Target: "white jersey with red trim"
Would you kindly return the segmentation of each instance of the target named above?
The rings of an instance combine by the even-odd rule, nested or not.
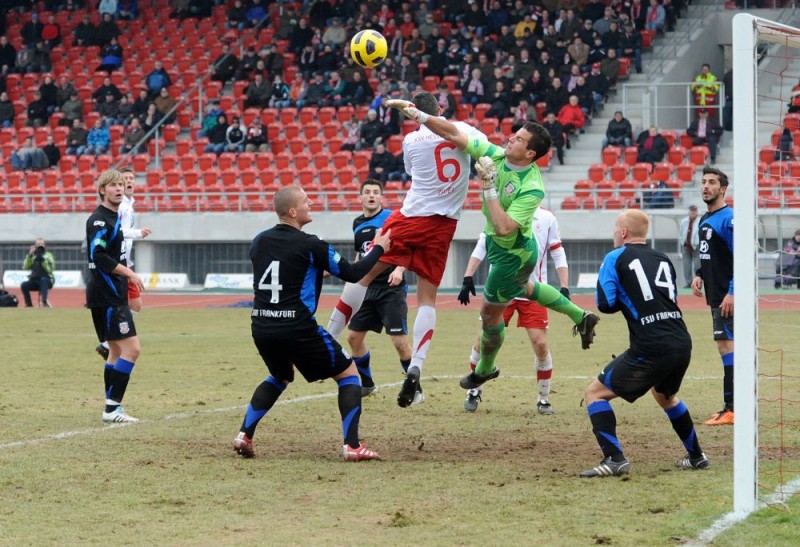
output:
[[[405,135],[403,142],[403,147],[405,170],[411,177],[412,182],[400,212],[407,217],[414,217],[440,215],[455,219],[459,218],[467,194],[470,174],[470,157],[450,142],[437,135],[422,124],[417,130]],[[461,121],[454,122],[461,132],[473,139],[476,135],[486,137],[475,128]]]
[[[561,242],[558,224],[557,220],[553,213],[539,206],[534,213],[532,227],[532,231],[537,243],[538,255],[537,261],[529,280],[547,284],[547,268],[546,261],[549,253],[552,257],[555,268],[567,267],[566,255]],[[482,233],[473,251],[471,256],[482,261],[486,255],[485,233]],[[524,298],[517,298],[521,300],[527,300]]]
[[[538,258],[534,270],[529,278],[532,281],[536,281],[547,284],[547,270],[546,259],[548,254],[563,248],[560,236],[557,220],[553,213],[540,207],[534,212],[533,234],[536,239],[538,251]]]

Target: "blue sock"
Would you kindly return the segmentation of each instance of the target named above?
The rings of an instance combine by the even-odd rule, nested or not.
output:
[[[613,409],[608,401],[603,400],[599,400],[587,405],[587,410],[593,429],[597,441],[605,457],[611,457],[615,461],[620,461],[624,458],[622,449],[616,434],[616,418]]]
[[[107,412],[113,411],[115,407],[122,403],[135,363],[127,360],[120,357],[114,365],[109,374],[109,385],[106,396],[108,400],[114,401],[117,405],[107,405]]]
[[[256,389],[247,408],[246,413],[240,431],[244,432],[248,437],[252,439],[256,428],[259,422],[269,411],[286,388],[288,386],[269,375]]]
[[[732,352],[721,356],[723,367],[723,395],[726,409],[734,410],[734,397],[733,393],[734,385],[734,352]]]
[[[366,354],[360,357],[354,357],[353,359],[362,381],[366,385],[374,385],[370,365],[370,354],[369,350]]]
[[[360,420],[361,410],[361,386],[358,376],[347,376],[336,381],[339,387],[338,404],[342,421],[342,426],[344,443],[353,448],[357,448],[360,444],[358,436],[358,428]]]
[[[702,455],[702,451],[697,440],[695,429],[688,409],[683,401],[679,401],[678,405],[670,409],[665,410],[666,415],[670,419],[672,427],[681,440],[685,448],[692,458],[696,458]]]

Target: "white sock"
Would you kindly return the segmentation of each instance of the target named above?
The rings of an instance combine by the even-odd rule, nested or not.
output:
[[[107,341],[104,341],[100,344],[106,349],[110,349],[109,345]]]
[[[552,370],[553,366],[551,354],[549,351],[545,359],[541,359],[537,356],[534,361],[536,371],[539,395],[540,401],[549,399]]]
[[[476,350],[474,346],[473,348],[472,346],[470,356],[470,360],[469,362],[471,370],[474,371],[480,358],[480,354],[479,350]]]
[[[413,350],[411,364],[412,367],[418,367],[421,373],[430,345],[436,323],[436,311],[434,307],[430,306],[421,306],[418,310],[413,329]]]
[[[360,308],[364,300],[367,289],[366,287],[356,283],[347,283],[343,289],[342,294],[333,311],[326,330],[335,338],[338,338],[349,322],[352,317]]]

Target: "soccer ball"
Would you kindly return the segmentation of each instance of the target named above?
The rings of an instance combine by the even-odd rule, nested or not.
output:
[[[371,68],[380,64],[385,60],[388,50],[388,45],[386,40],[383,35],[376,31],[372,30],[364,30],[357,33],[350,41],[350,54],[354,61],[361,66],[367,68]]]

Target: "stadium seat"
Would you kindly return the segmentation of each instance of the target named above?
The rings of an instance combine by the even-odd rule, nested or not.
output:
[[[322,125],[333,122],[336,117],[336,109],[332,107],[321,107],[318,112],[318,120]]]
[[[598,203],[596,199],[594,198],[584,198],[581,203],[581,208],[584,209],[589,210],[593,210],[598,208]]]
[[[94,166],[95,160],[94,156],[90,155],[84,155],[79,157],[77,161],[78,169],[81,173],[87,172],[93,170]]]
[[[654,164],[653,169],[651,176],[651,179],[657,181],[666,181],[672,177],[672,173],[673,167],[671,163],[665,162],[659,162]]]
[[[146,154],[137,154],[133,156],[132,161],[133,168],[135,172],[140,173],[146,171],[146,170],[150,163],[150,156]]]
[[[631,166],[635,165],[638,161],[638,148],[635,146],[625,147],[623,154],[625,163]]]
[[[605,179],[606,175],[607,167],[603,164],[592,164],[588,171],[588,175],[590,180],[595,183],[598,183]]]
[[[633,166],[631,170],[631,178],[636,181],[640,183],[647,182],[650,178],[653,168],[652,164],[644,162],[640,162]]]
[[[339,123],[343,123],[347,121],[350,121],[351,117],[355,114],[355,109],[351,106],[341,106],[336,111],[336,118]]]
[[[298,155],[304,152],[306,143],[306,139],[303,137],[296,137],[298,138],[293,138],[288,141],[289,151],[291,154]]]
[[[479,121],[483,121],[487,112],[491,109],[491,104],[481,103],[474,106],[474,115],[475,119]]]
[[[607,146],[602,153],[602,160],[605,165],[610,166],[617,164],[622,154],[621,148],[614,146]]]
[[[264,125],[268,126],[276,123],[279,119],[279,113],[278,109],[272,108],[266,108],[261,111],[261,119]]]
[[[690,163],[682,163],[676,166],[675,171],[676,178],[684,184],[689,184],[693,182],[696,169],[694,164]]]
[[[333,158],[331,153],[325,152],[321,152],[313,155],[314,167],[318,169],[324,169],[329,168],[333,166]]]
[[[309,152],[313,155],[321,154],[325,152],[325,140],[317,137],[309,139],[307,143]]]
[[[709,155],[709,151],[707,146],[693,146],[689,151],[689,161],[696,166],[705,165]]]
[[[611,197],[604,200],[603,205],[604,209],[622,209],[626,207],[627,203],[625,199],[618,197]]]
[[[319,120],[319,109],[314,106],[306,106],[299,110],[298,114],[300,123],[304,126],[308,124],[315,123],[321,123]]]
[[[250,169],[254,166],[255,162],[256,154],[251,152],[243,152],[238,155],[238,167],[243,170]]]
[[[629,173],[630,167],[626,164],[616,164],[609,167],[607,172],[607,176],[612,180],[616,182],[620,182],[627,179]]]
[[[103,172],[111,168],[113,164],[113,157],[109,154],[102,154],[97,156],[95,160],[95,169],[98,173]]]
[[[280,110],[279,119],[280,117],[281,124],[285,125],[297,123],[298,119],[297,108],[291,107],[287,107]]]
[[[59,164],[59,168],[62,173],[74,170],[76,166],[77,160],[76,156],[68,155],[62,155]]]
[[[576,198],[583,198],[591,196],[591,192],[594,188],[594,183],[590,180],[583,179],[576,182],[574,189]]]
[[[619,183],[617,187],[619,197],[624,199],[628,203],[633,200],[637,197],[637,192],[640,186],[636,181],[624,181]]]
[[[673,130],[662,130],[660,133],[667,141],[670,148],[676,146],[676,144],[680,145],[678,138],[678,133]]]
[[[349,151],[339,151],[333,155],[333,161],[334,167],[338,170],[346,169],[352,165],[352,153]]]
[[[599,202],[602,202],[606,199],[612,197],[616,190],[617,185],[615,181],[611,180],[605,180],[598,183],[595,187],[595,191]]]
[[[687,150],[684,146],[676,145],[669,149],[667,156],[667,161],[673,165],[677,165],[683,163],[686,157]]]
[[[306,169],[312,163],[312,159],[310,154],[306,153],[299,153],[294,154],[293,163],[294,169]]]

